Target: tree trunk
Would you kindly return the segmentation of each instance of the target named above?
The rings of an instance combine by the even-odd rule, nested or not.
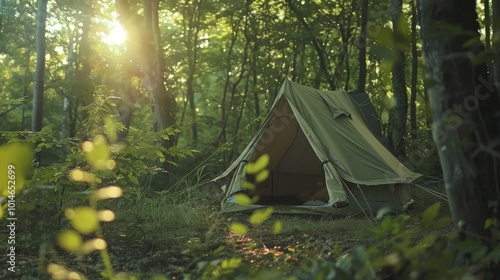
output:
[[[140,76],[147,91],[148,91],[152,105],[154,130],[158,131],[175,125],[176,121],[175,113],[176,107],[175,98],[173,94],[167,90],[164,84],[164,73],[165,69],[164,56],[161,44],[161,36],[159,28],[158,14],[159,4],[158,0],[143,0],[142,5],[144,17],[144,24],[136,22],[139,17],[131,11],[128,0],[116,0],[116,5],[119,16],[120,23],[129,36],[128,45],[134,55],[134,59],[141,68]],[[175,142],[173,136],[168,139],[161,144],[167,149],[172,147]],[[144,29],[139,30],[139,26],[144,26]]]
[[[359,54],[358,57],[359,69],[359,73],[357,83],[357,87],[356,92],[365,92],[366,79],[367,73],[366,55],[367,33],[368,11],[368,0],[361,0],[361,30],[358,43]]]
[[[75,52],[73,35],[71,34],[69,38],[67,61],[64,79],[65,81],[65,86],[63,94],[63,115],[61,129],[60,135],[61,133],[62,138],[67,138],[70,134],[69,130],[70,122],[70,116],[72,112],[70,111],[71,107],[70,106],[69,93],[75,89],[75,71],[74,67],[75,63]]]
[[[494,83],[498,93],[500,90],[500,35],[500,19],[500,4],[498,1],[492,1],[493,19],[498,19],[493,21],[493,38],[494,38],[492,46],[492,51],[496,54],[493,67]]]
[[[3,13],[4,15],[3,8],[4,4],[3,0],[0,0],[0,39],[3,39],[2,33],[3,29]]]
[[[131,85],[131,81],[132,77],[125,75],[122,81],[121,86],[121,91],[124,99],[120,101],[118,105],[118,112],[120,117],[120,121],[121,121],[125,128],[124,130],[119,133],[119,139],[125,140],[127,136],[135,109],[135,104],[137,101],[137,93],[138,89],[135,86]]]
[[[325,76],[329,84],[331,90],[336,90],[335,80],[330,73],[327,60],[327,57],[325,53],[322,41],[313,34],[312,35],[312,30],[305,20],[302,14],[293,3],[292,0],[286,0],[288,7],[293,11],[296,16],[297,20],[302,24],[307,32],[310,33],[310,39],[313,46],[316,51],[319,61],[320,65],[320,69]]]
[[[198,140],[198,132],[196,116],[197,115],[195,103],[194,92],[195,77],[197,60],[198,52],[198,34],[200,29],[201,11],[201,1],[194,1],[193,5],[192,10],[189,16],[187,30],[186,42],[188,66],[187,91],[187,99],[188,99],[191,116],[191,121],[192,137],[193,145],[197,146],[196,145]],[[186,2],[186,7],[188,4]]]
[[[491,50],[491,22],[490,7],[489,0],[483,0],[484,9],[484,13],[485,19],[484,18],[485,38],[485,48],[487,51]],[[495,2],[495,1],[496,0],[492,1]]]
[[[418,19],[417,18],[417,10],[416,3],[412,3],[412,16],[411,29],[412,43],[411,47],[412,57],[412,66],[411,87],[410,110],[410,128],[412,140],[417,138],[417,126],[416,103],[417,93],[418,71],[418,63],[417,40],[417,32],[416,27]]]
[[[231,41],[228,49],[226,67],[226,76],[224,86],[223,95],[221,103],[221,130],[217,138],[219,141],[226,142],[227,135],[226,130],[226,126],[230,113],[231,108],[231,104],[227,104],[228,91],[231,84],[230,77],[231,75],[233,50],[237,39],[239,35],[239,26],[242,19],[241,16],[235,20],[233,15],[231,19],[231,23],[232,32]],[[229,98],[232,100],[232,97]]]
[[[35,72],[34,77],[34,91],[32,119],[32,131],[36,132],[41,131],[42,127],[43,111],[44,79],[46,45],[45,44],[45,38],[47,10],[47,0],[37,0],[37,13],[36,20],[37,24],[36,29],[36,51],[37,55]]]
[[[392,113],[390,115],[390,124],[392,136],[392,141],[393,145],[392,148],[395,155],[401,157],[405,155],[405,147],[406,125],[408,108],[408,104],[405,77],[405,53],[401,50],[396,50],[396,57],[393,64],[392,73],[392,81],[394,96],[396,103],[395,107],[391,109]],[[392,0],[391,16],[392,16],[393,29],[395,33],[400,32],[398,26],[398,22],[402,12],[402,0]]]
[[[489,218],[499,218],[499,211],[495,211],[500,198],[499,189],[498,159],[494,156],[499,154],[500,124],[498,113],[500,109],[499,97],[493,86],[488,81],[488,75],[485,63],[474,63],[470,58],[485,50],[479,38],[479,26],[477,21],[476,4],[474,0],[455,1],[451,0],[419,0],[419,12],[427,85],[433,116],[433,137],[436,144],[441,163],[446,190],[455,227],[460,230],[460,239],[478,238],[482,241],[487,241],[491,233],[485,229],[485,221]],[[450,33],[446,26],[461,27],[462,33]],[[466,44],[474,39],[478,40],[475,45]]]

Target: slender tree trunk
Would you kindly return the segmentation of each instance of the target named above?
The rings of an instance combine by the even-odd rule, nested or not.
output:
[[[79,114],[79,110],[80,106],[86,106],[92,102],[94,89],[93,81],[91,79],[91,53],[92,55],[90,39],[91,21],[94,15],[92,5],[92,0],[86,0],[81,2],[83,15],[82,19],[81,36],[79,44],[79,56],[74,60],[79,62],[80,69],[74,69],[77,74],[75,83],[78,87],[71,90],[76,90],[76,94],[69,101],[69,112],[71,112],[69,119],[69,137],[76,137],[78,132],[77,129]]]
[[[349,49],[350,37],[351,35],[349,31],[349,25],[346,29],[345,40],[343,43],[343,47],[345,54],[345,70],[346,74],[344,90],[349,91],[350,75],[350,70]]]
[[[392,147],[393,151],[396,156],[405,156],[405,146],[406,126],[408,108],[408,104],[405,77],[405,53],[401,50],[396,50],[396,56],[392,70],[392,81],[394,96],[396,103],[395,107],[391,111],[390,117],[391,117],[389,122],[392,134]],[[400,32],[398,26],[398,22],[402,12],[402,0],[392,0],[392,5],[391,5],[393,29],[395,33]]]
[[[121,131],[119,135],[119,139],[125,140],[127,136],[135,109],[135,104],[137,101],[137,88],[130,83],[132,77],[126,75],[123,79],[121,86],[121,91],[123,95],[123,101],[122,99],[118,106],[119,117],[120,115],[120,120],[125,127],[124,131]]]
[[[230,44],[228,50],[226,66],[226,77],[224,87],[222,100],[221,105],[221,130],[218,136],[218,139],[226,143],[226,126],[229,116],[229,112],[231,109],[231,105],[226,104],[227,100],[229,87],[231,83],[230,78],[230,74],[232,66],[232,60],[233,50],[237,39],[239,35],[239,25],[241,21],[241,18],[238,18],[235,23],[231,25],[232,31],[232,35]],[[236,19],[231,18],[231,23]]]
[[[3,16],[4,12],[3,11],[4,1],[2,0],[0,0],[0,39],[3,39],[2,33],[3,29]]]
[[[36,18],[37,23],[36,30],[36,48],[37,58],[35,71],[34,78],[34,89],[32,121],[32,131],[36,132],[41,131],[42,127],[43,113],[44,77],[45,63],[45,53],[46,51],[45,38],[47,10],[47,0],[37,0],[37,14]]]
[[[134,60],[136,60],[141,67],[141,71],[139,74],[143,81],[145,87],[149,94],[152,105],[154,130],[158,131],[175,125],[176,121],[175,113],[176,107],[175,98],[173,94],[167,90],[164,84],[164,77],[165,67],[164,56],[161,44],[161,36],[159,28],[158,14],[159,4],[158,0],[143,0],[142,5],[144,20],[142,24],[137,22],[138,16],[130,11],[129,0],[116,0],[116,5],[121,25],[127,32],[129,36],[129,46],[135,55]],[[161,144],[167,149],[172,147],[175,142],[174,136],[165,141]],[[138,28],[143,25],[143,29]]]
[[[31,79],[30,74],[29,67],[25,67],[24,79],[23,92],[23,96],[28,99],[29,85],[29,80]],[[25,115],[26,107],[28,102],[24,102],[22,106],[22,110],[21,129],[19,130],[24,131],[25,129]],[[32,47],[30,43],[27,53],[26,58],[26,65],[30,65]]]
[[[69,39],[67,60],[68,62],[66,66],[65,77],[65,87],[63,95],[63,116],[61,128],[61,136],[64,138],[69,137],[70,133],[69,127],[71,111],[70,110],[70,102],[68,94],[75,89],[75,71],[74,67],[75,63],[75,58],[74,41],[72,33]]]
[[[316,51],[319,61],[321,70],[324,74],[329,84],[331,90],[336,90],[335,80],[331,74],[328,66],[327,57],[325,53],[322,41],[312,34],[310,39],[313,46]],[[305,20],[302,14],[293,3],[292,0],[285,0],[288,6],[294,13],[299,22],[302,24],[307,32],[311,33],[312,31],[310,27]]]
[[[455,1],[451,0],[419,0],[419,11],[426,77],[433,115],[433,137],[436,144],[442,167],[445,185],[451,211],[455,226],[460,232],[460,239],[477,239],[486,242],[491,236],[489,231],[485,229],[485,221],[489,218],[499,219],[498,203],[500,199],[499,188],[499,171],[498,158],[494,157],[500,153],[500,122],[498,114],[500,107],[499,97],[493,86],[488,81],[487,69],[485,63],[474,63],[470,58],[485,50],[480,40],[476,9],[476,1],[472,0]],[[464,32],[451,34],[447,26],[459,27]],[[465,44],[475,40],[479,42],[473,45]]]
[[[198,132],[196,116],[197,115],[194,95],[194,91],[195,77],[198,53],[198,35],[200,30],[201,12],[201,1],[194,1],[193,5],[192,10],[189,16],[187,30],[186,42],[188,66],[187,91],[187,99],[188,99],[191,116],[191,121],[192,137],[193,145],[196,145],[198,140]],[[186,0],[186,7],[189,3]]]
[[[500,5],[499,1],[492,1],[493,19],[497,19],[493,21],[493,38],[497,38],[493,42],[492,51],[496,54],[493,67],[494,83],[498,93],[500,90],[500,35]]]
[[[366,54],[367,34],[368,12],[368,0],[361,0],[361,30],[358,42],[358,46],[359,52],[358,56],[359,70],[359,74],[357,82],[357,87],[356,92],[365,92],[366,78],[367,73]]]
[[[417,93],[418,71],[418,63],[417,40],[417,32],[416,27],[418,19],[417,18],[417,10],[416,3],[412,3],[412,16],[411,29],[412,43],[411,47],[412,57],[412,66],[411,87],[410,110],[410,128],[412,140],[417,138],[417,122],[416,105]]]
[[[484,13],[485,19],[484,17],[485,37],[485,48],[487,51],[491,50],[491,22],[490,5],[489,0],[483,0],[484,9]],[[496,0],[492,1],[495,2],[495,1]]]

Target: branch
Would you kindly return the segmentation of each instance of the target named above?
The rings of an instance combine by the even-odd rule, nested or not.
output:
[[[295,6],[292,2],[292,0],[286,0],[289,7],[295,14],[297,18],[308,32],[311,33],[311,41],[317,53],[319,60],[320,64],[320,68],[325,74],[331,89],[331,90],[335,90],[336,86],[335,87],[335,82],[330,73],[327,67],[326,58],[323,49],[323,45],[320,39],[313,35],[311,29],[300,12]]]

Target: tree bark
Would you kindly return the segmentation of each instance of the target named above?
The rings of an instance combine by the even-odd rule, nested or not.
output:
[[[419,0],[419,11],[427,87],[433,114],[433,137],[436,144],[441,163],[446,190],[455,227],[459,230],[461,239],[479,239],[486,242],[490,236],[490,232],[485,229],[485,221],[489,218],[499,218],[498,203],[500,198],[499,187],[498,160],[495,156],[499,156],[500,123],[498,113],[500,109],[500,101],[494,87],[488,81],[486,63],[473,63],[472,58],[485,49],[479,38],[479,26],[477,20],[476,1],[472,0],[455,1],[451,0]],[[448,26],[459,27],[463,32],[449,32]],[[476,38],[478,43],[471,45],[467,43]]]
[[[231,110],[232,105],[232,101],[235,93],[234,88],[236,86],[231,83],[231,75],[232,63],[233,51],[237,40],[239,36],[239,30],[242,17],[231,15],[231,39],[230,44],[228,49],[226,65],[226,76],[225,80],[222,100],[221,105],[221,129],[217,138],[219,141],[226,142],[227,137],[227,133],[226,129]],[[245,47],[245,57],[242,63],[242,72],[244,69],[246,58],[247,43]],[[229,98],[229,104],[227,104],[228,95],[229,87],[232,86],[233,88],[231,91],[232,95]]]
[[[3,0],[0,0],[0,38],[3,39],[2,33],[3,27],[3,13],[4,15],[3,8],[4,4]]]
[[[412,16],[411,29],[412,43],[411,47],[412,59],[411,89],[410,106],[410,128],[412,140],[417,138],[417,122],[416,105],[417,93],[418,71],[418,63],[417,40],[417,32],[416,27],[418,19],[417,18],[417,10],[416,3],[412,3]]]
[[[141,70],[138,74],[142,79],[145,87],[149,94],[152,105],[154,130],[158,131],[175,125],[176,121],[175,113],[176,107],[175,98],[173,94],[167,90],[164,84],[164,73],[165,69],[164,56],[161,44],[161,36],[159,28],[158,14],[159,4],[159,0],[143,0],[142,4],[144,19],[144,24],[136,23],[138,16],[131,12],[128,0],[116,0],[116,5],[119,16],[120,23],[129,36],[128,46],[131,50],[134,60]],[[161,144],[167,149],[172,147],[175,142],[173,136],[168,139]],[[138,26],[144,26],[144,29],[139,30]]]
[[[358,57],[359,69],[359,73],[357,83],[357,87],[356,91],[363,93],[365,92],[366,79],[367,73],[366,54],[367,34],[368,12],[368,0],[361,0],[361,30],[358,42],[358,46],[359,52]]]
[[[495,86],[498,92],[500,92],[500,35],[500,20],[493,20],[493,36],[492,51],[496,54],[493,67],[493,73],[494,77],[493,78]],[[500,3],[497,1],[492,1],[492,10],[493,19],[500,19]]]
[[[46,47],[45,40],[47,10],[47,4],[48,0],[37,0],[37,13],[36,20],[37,24],[36,29],[36,51],[37,55],[36,62],[36,66],[34,76],[34,87],[32,119],[32,131],[36,132],[41,131],[42,127],[43,111],[44,80],[45,60]]]
[[[405,141],[407,121],[408,105],[405,77],[405,53],[401,50],[396,50],[396,57],[393,63],[392,74],[392,82],[394,97],[396,101],[396,105],[391,109],[390,122],[389,120],[392,136],[392,148],[395,155],[402,157],[405,155]],[[394,34],[396,35],[398,31],[398,22],[402,12],[402,0],[392,0],[392,5],[391,12]]]
[[[335,81],[330,72],[328,66],[327,58],[324,49],[322,41],[313,34],[312,35],[312,30],[306,21],[301,13],[293,3],[292,0],[285,0],[289,8],[295,13],[296,17],[301,23],[304,27],[306,31],[310,33],[310,39],[313,46],[316,51],[319,61],[320,65],[320,70],[324,73],[329,85],[331,90],[336,90],[336,86]]]
[[[195,103],[194,92],[195,77],[198,53],[198,34],[200,29],[201,13],[201,1],[194,1],[193,5],[192,10],[189,16],[187,30],[186,42],[188,66],[187,91],[187,99],[188,99],[191,116],[191,121],[192,137],[193,145],[197,146],[196,145],[198,140],[198,132],[196,116],[197,115]],[[188,6],[188,1],[186,1],[186,6]]]

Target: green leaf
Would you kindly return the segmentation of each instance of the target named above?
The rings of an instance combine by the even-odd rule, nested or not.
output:
[[[269,159],[270,159],[268,154],[262,154],[264,155],[260,156],[258,160],[254,163],[247,163],[246,168],[246,173],[249,174],[256,174],[260,172],[262,170],[266,168],[269,163]]]
[[[65,212],[66,217],[70,220],[74,228],[79,232],[85,234],[89,234],[94,232],[98,229],[99,221],[97,213],[93,208],[89,207],[82,207],[75,209],[67,209]]]
[[[387,207],[389,206],[385,207],[384,207],[380,209],[377,213],[376,217],[377,219],[381,219],[384,216],[391,211],[391,207]]]
[[[263,223],[264,221],[270,217],[273,212],[274,209],[271,207],[267,207],[269,208],[255,210],[252,214],[249,219],[249,222],[254,225],[258,225]]]
[[[486,219],[484,228],[487,229],[491,227],[491,226],[496,224],[496,220],[492,219],[493,218],[490,218]]]
[[[220,246],[216,249],[213,251],[213,255],[217,255],[221,253],[221,252],[225,250],[226,247],[223,245]]]
[[[86,141],[81,145],[85,153],[87,160],[91,166],[97,169],[107,169],[107,166],[110,155],[110,150],[107,143],[106,138],[102,135],[98,135],[94,137],[93,141]]]
[[[273,224],[273,228],[272,230],[273,234],[277,234],[281,232],[283,227],[283,225],[281,221],[277,221]]]
[[[425,210],[422,214],[422,219],[421,224],[422,228],[427,230],[430,229],[431,225],[431,224],[435,219],[437,216],[440,209],[441,202],[437,202]]]
[[[248,230],[246,226],[244,224],[240,223],[232,223],[230,226],[231,231],[232,231],[237,234],[246,234]]]
[[[83,243],[83,240],[79,234],[73,230],[65,230],[59,234],[57,238],[57,241],[60,247],[67,251],[71,252],[75,252],[80,250]]]
[[[263,170],[259,172],[256,176],[255,180],[257,183],[264,182],[269,176],[269,171],[267,170]]]
[[[239,204],[244,205],[250,205],[252,204],[252,200],[246,194],[242,193],[239,193],[235,195],[236,202]]]
[[[232,258],[228,260],[223,260],[221,263],[221,268],[224,269],[235,269],[239,267],[242,261],[242,259],[240,258]]]
[[[23,189],[26,178],[31,172],[33,167],[32,164],[34,157],[34,148],[32,144],[24,142],[12,142],[8,144],[0,146],[0,195],[7,197],[12,192],[18,193]]]
[[[111,116],[107,116],[105,119],[105,125],[107,133],[111,142],[116,142],[118,137],[117,134],[116,124],[112,117]]]

